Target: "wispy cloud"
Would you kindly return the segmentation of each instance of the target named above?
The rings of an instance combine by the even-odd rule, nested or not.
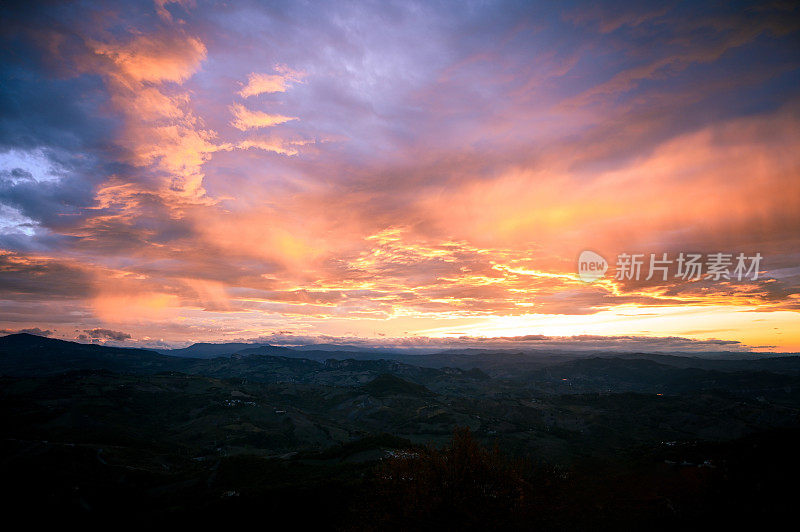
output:
[[[276,114],[272,114],[261,111],[250,110],[239,104],[233,104],[230,108],[233,118],[231,125],[240,130],[245,131],[251,129],[266,128],[281,124],[298,118]]]
[[[295,71],[284,65],[279,65],[274,69],[278,74],[251,73],[246,84],[238,94],[244,98],[266,93],[274,93],[285,92],[291,83],[301,82],[306,73]]]

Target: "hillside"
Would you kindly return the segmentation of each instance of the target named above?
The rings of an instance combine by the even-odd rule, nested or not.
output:
[[[792,359],[777,365],[784,373],[761,370],[741,370],[740,362],[722,371],[692,357],[600,356],[551,361],[543,368],[505,366],[502,378],[476,369],[416,366],[395,360],[312,359],[264,354],[270,347],[210,359],[167,356],[150,351],[79,344],[27,335],[0,337],[0,421],[4,428],[2,473],[8,481],[43,500],[58,500],[63,514],[105,516],[105,512],[181,522],[209,511],[210,516],[303,507],[311,496],[328,501],[317,507],[321,521],[350,520],[352,505],[378,495],[367,481],[389,460],[415,460],[424,445],[447,445],[455,427],[467,427],[479,442],[536,467],[529,480],[543,501],[537,515],[564,520],[628,519],[632,510],[664,523],[697,510],[698,499],[749,492],[739,478],[754,478],[753,467],[768,468],[776,486],[787,483],[792,473],[784,439],[800,443],[800,378],[792,373]],[[752,440],[777,448],[775,456],[743,454]],[[665,497],[684,514],[662,513]],[[615,480],[611,488],[597,481],[598,471]]]

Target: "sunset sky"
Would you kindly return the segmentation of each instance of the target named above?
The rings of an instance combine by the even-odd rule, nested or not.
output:
[[[758,3],[646,2],[218,2],[157,0],[145,2],[86,2],[2,7],[0,117],[0,330],[38,330],[54,337],[154,347],[201,341],[343,342],[383,345],[459,345],[800,351],[800,12],[793,2]],[[613,266],[619,254],[721,253],[763,256],[757,280],[617,280]],[[602,255],[612,267],[603,279],[589,284],[578,279],[577,257],[586,249]]]

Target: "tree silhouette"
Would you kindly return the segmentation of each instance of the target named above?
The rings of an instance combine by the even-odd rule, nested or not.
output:
[[[506,460],[496,447],[490,450],[483,447],[476,441],[468,428],[456,428],[451,446],[439,449],[429,446],[413,451],[402,452],[383,461],[377,470],[369,492],[362,504],[361,516],[369,520],[369,525],[363,528],[384,530],[398,529],[409,530],[444,529],[475,530],[523,528],[528,510],[531,489],[523,474],[524,468],[522,464]]]

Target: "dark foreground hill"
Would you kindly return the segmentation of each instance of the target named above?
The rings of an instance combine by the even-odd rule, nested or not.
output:
[[[8,375],[25,376],[55,374],[73,370],[92,369],[105,369],[109,371],[151,373],[174,369],[174,359],[146,350],[111,347],[58,340],[24,333],[0,337],[0,375]]]
[[[27,522],[48,517],[63,521],[107,523],[109,519],[141,524],[226,524],[245,516],[288,515],[299,525],[355,530],[404,529],[396,523],[438,519],[437,530],[456,523],[461,529],[513,526],[523,529],[669,529],[751,522],[762,526],[787,507],[787,495],[800,470],[796,448],[800,441],[800,377],[794,373],[795,360],[727,362],[657,355],[601,356],[552,361],[538,368],[507,366],[500,375],[453,367],[422,367],[396,360],[328,359],[324,361],[251,352],[207,359],[168,356],[148,351],[78,344],[28,335],[0,337],[0,422],[4,432],[0,470],[6,507],[25,515]],[[455,427],[467,427],[476,443],[433,451],[449,444]],[[461,490],[450,489],[455,479],[474,484]]]

